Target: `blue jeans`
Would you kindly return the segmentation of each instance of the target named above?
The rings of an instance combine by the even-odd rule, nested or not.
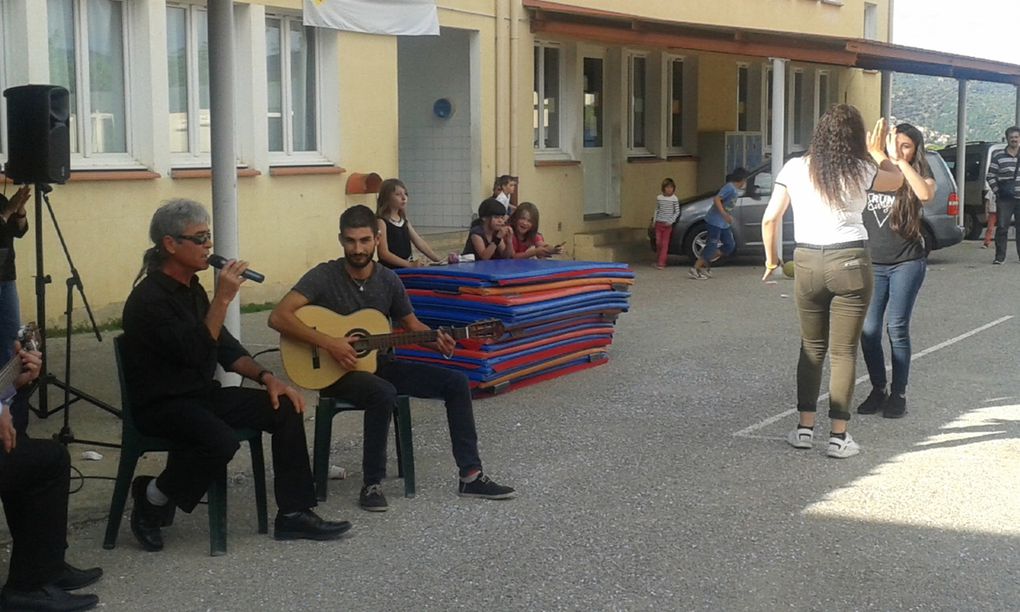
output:
[[[17,338],[19,329],[21,324],[19,300],[15,281],[1,281],[0,286],[0,364],[6,363],[13,355],[13,343]]]
[[[888,265],[873,264],[874,276],[874,292],[861,335],[861,344],[871,383],[874,387],[885,388],[887,381],[882,341],[883,323],[885,318],[891,348],[892,382],[890,393],[904,395],[907,387],[911,357],[911,344],[909,332],[909,324],[916,298],[926,275],[926,259],[920,259]]]
[[[701,258],[705,263],[710,263],[716,254],[718,241],[722,240],[722,253],[727,256],[733,253],[735,249],[735,241],[731,228],[721,228],[711,225],[707,225],[708,234],[706,245],[701,254]]]

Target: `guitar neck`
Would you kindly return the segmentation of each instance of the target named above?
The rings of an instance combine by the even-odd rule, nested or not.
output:
[[[410,332],[370,335],[359,338],[353,343],[355,348],[369,350],[386,349],[394,347],[435,341],[438,336],[438,330],[427,330],[429,331]],[[462,339],[466,337],[466,328],[457,328],[447,331],[456,339]]]
[[[14,382],[21,370],[20,366],[21,360],[20,356],[16,354],[0,369],[0,401],[6,402],[15,395],[16,391],[13,386]]]

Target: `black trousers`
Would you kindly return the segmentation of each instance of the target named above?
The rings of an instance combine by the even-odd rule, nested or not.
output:
[[[19,434],[16,446],[9,455],[0,451],[0,496],[13,542],[8,578],[6,587],[17,591],[33,591],[56,579],[63,568],[66,543],[70,462],[67,450],[57,442],[50,440],[35,440]]]
[[[1020,200],[1002,197],[998,199],[996,203],[997,217],[997,224],[995,234],[995,261],[1004,261],[1006,256],[1009,226],[1013,225],[1014,221],[1020,222]],[[1017,236],[1016,245],[1018,257],[1020,257],[1020,236]]]
[[[421,398],[444,399],[453,454],[461,476],[465,476],[474,469],[481,470],[472,401],[467,377],[462,373],[436,366],[397,360],[385,356],[380,358],[376,374],[364,372],[351,372],[329,387],[321,391],[321,395],[343,399],[364,410],[363,478],[366,485],[377,484],[385,477],[388,429],[397,395],[402,394]]]
[[[233,436],[233,428],[250,428],[268,432],[272,435],[272,449],[274,473],[274,490],[278,508],[283,513],[312,509],[316,504],[302,415],[297,413],[289,399],[281,397],[278,411],[272,407],[268,393],[260,389],[228,387],[216,389],[206,397],[179,398],[135,410],[134,416],[138,430],[148,435],[164,437],[187,446],[186,450],[170,451],[166,467],[157,480],[157,487],[185,512],[191,512],[205,493],[216,475],[222,472],[240,446]]]

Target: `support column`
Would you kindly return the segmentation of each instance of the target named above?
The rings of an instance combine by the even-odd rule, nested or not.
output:
[[[892,87],[893,73],[889,71],[882,71],[881,76],[881,85],[880,112],[881,116],[887,119],[892,116]]]
[[[959,213],[958,224],[963,225],[965,205],[965,171],[966,167],[967,115],[966,111],[967,99],[967,89],[968,81],[960,79],[958,83],[957,135],[957,157],[955,167],[955,178],[957,185],[957,193],[959,201]]]
[[[238,258],[237,189],[234,126],[234,21],[232,0],[208,0],[208,19],[209,45],[211,149],[213,226],[216,252],[229,259]],[[239,299],[235,299],[229,307],[224,325],[236,338],[241,339]],[[236,385],[240,380],[237,375],[228,374],[220,381]]]
[[[785,98],[786,68],[789,60],[778,58],[771,58],[772,70],[772,90],[773,94],[772,107],[772,122],[771,167],[773,180],[777,177],[784,164],[785,154],[785,136],[786,132],[785,119],[785,113],[786,103]],[[776,237],[778,257],[783,258],[783,224],[781,220],[777,228]]]
[[[1015,102],[1016,106],[1015,113],[1015,120],[1014,125],[1020,126],[1020,84],[1016,88]]]
[[[522,15],[522,5],[520,0],[511,0],[510,15],[510,51],[509,80],[509,118],[508,123],[510,150],[509,167],[509,175],[518,176],[519,137],[518,102],[520,98],[519,85],[521,80],[520,75],[520,22]]]
[[[496,0],[495,45],[495,131],[494,129],[496,143],[494,177],[506,173],[510,162],[510,142],[508,130],[509,98],[513,93],[510,88],[508,74],[510,47],[508,24],[510,10],[508,2],[516,0]],[[483,183],[487,192],[493,176],[487,178],[483,177]]]

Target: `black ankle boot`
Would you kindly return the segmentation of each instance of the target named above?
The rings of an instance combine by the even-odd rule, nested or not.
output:
[[[887,399],[881,415],[886,418],[902,418],[907,412],[906,401],[905,396],[901,396],[897,394],[893,394]]]
[[[866,415],[875,414],[884,410],[884,406],[888,397],[884,388],[874,387],[868,397],[858,406],[857,411],[858,414]]]

